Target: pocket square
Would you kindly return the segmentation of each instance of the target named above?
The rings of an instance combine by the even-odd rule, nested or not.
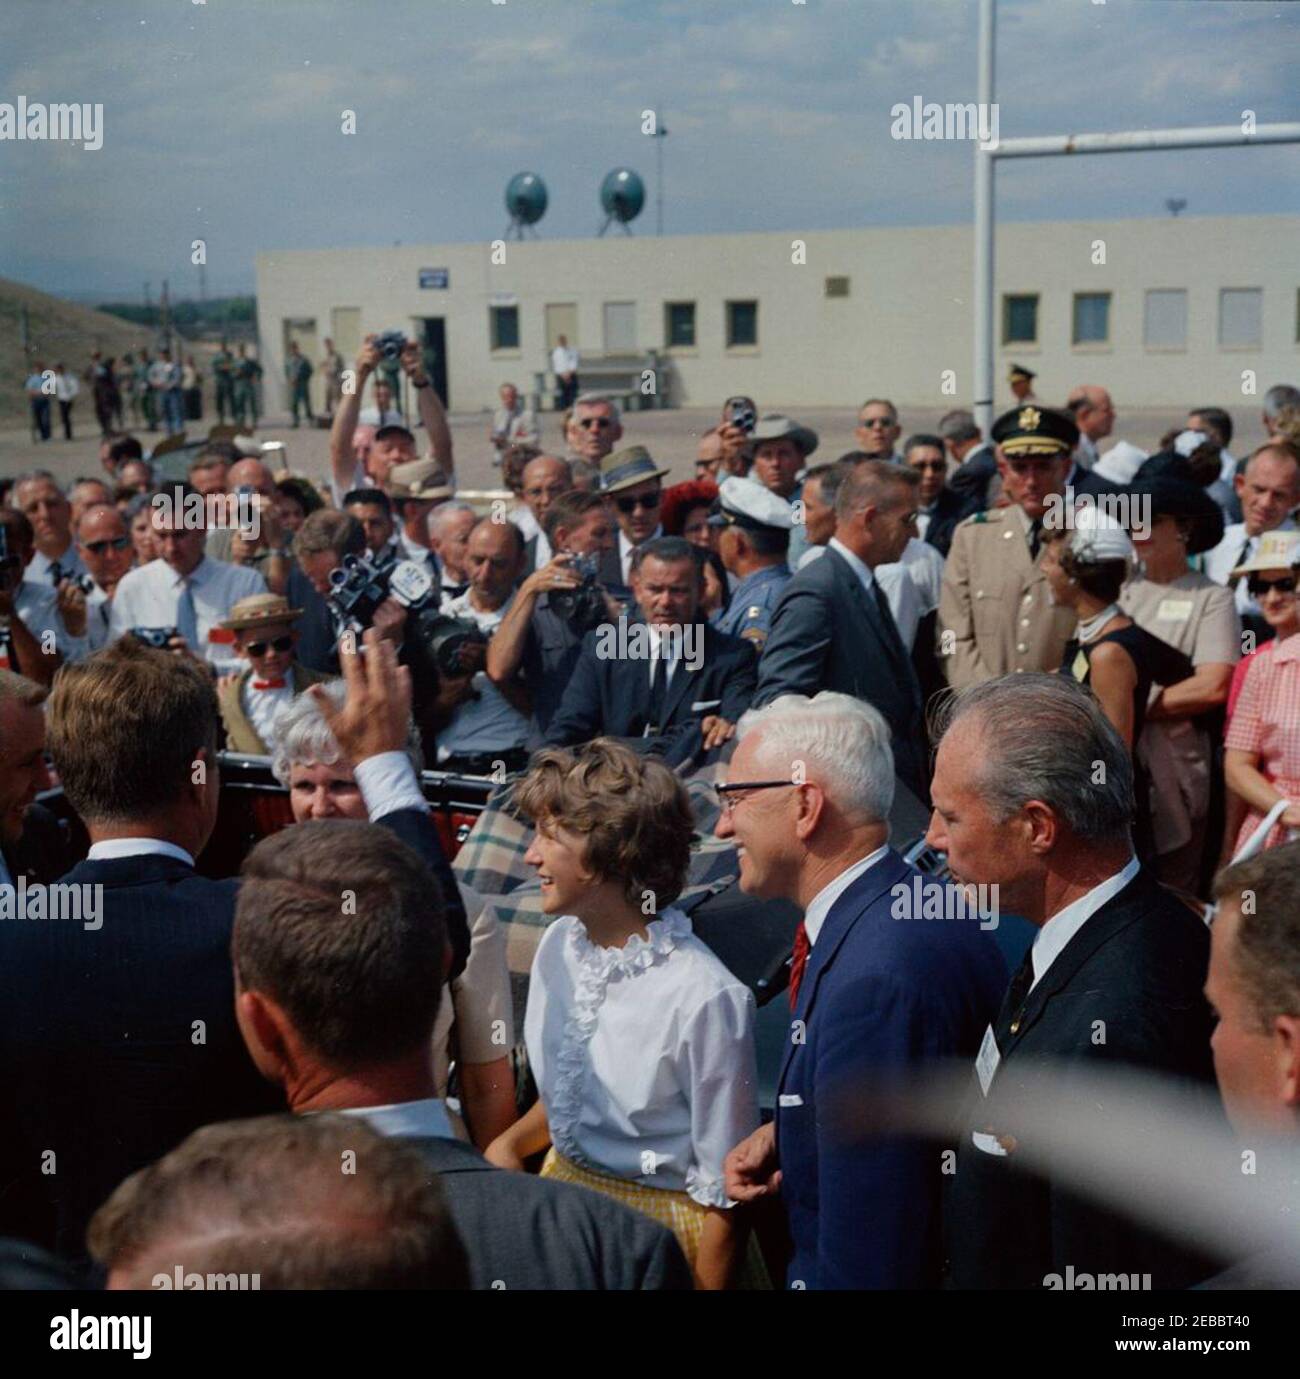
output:
[[[783,1108],[789,1108],[800,1107],[804,1104],[802,1097],[796,1094],[783,1094],[779,1096],[779,1106]]]

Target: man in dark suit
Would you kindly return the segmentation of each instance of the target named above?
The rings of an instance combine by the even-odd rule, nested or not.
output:
[[[945,414],[939,424],[939,433],[956,468],[948,478],[948,486],[967,507],[968,513],[983,510],[989,506],[1000,490],[996,454],[993,444],[985,439],[970,410],[958,409]]]
[[[193,866],[217,822],[219,783],[216,761],[217,704],[209,671],[192,657],[149,650],[131,637],[64,671],[49,702],[50,746],[67,798],[85,823],[92,843],[88,858],[68,872],[50,899],[81,902],[77,917],[0,924],[0,1111],[8,1129],[0,1155],[0,1233],[28,1234],[68,1256],[79,1256],[90,1214],[124,1176],[157,1158],[200,1124],[272,1110],[274,1103],[245,1054],[235,1025],[228,955],[237,881],[201,877]],[[357,761],[403,746],[410,704],[385,710],[374,684],[384,671],[396,683],[391,650],[367,634],[371,685],[353,664],[348,687],[358,686],[343,714],[363,725],[368,738],[335,732]],[[398,809],[377,796],[370,811],[433,860],[441,853],[424,810]],[[469,951],[462,910],[458,908],[459,951]]]
[[[954,492],[947,483],[947,463],[944,441],[937,435],[918,433],[908,438],[904,448],[904,462],[917,471],[919,478],[917,521],[917,534],[922,541],[934,547],[946,558],[957,523],[974,510],[974,503]]]
[[[924,714],[921,688],[908,651],[895,623],[884,591],[872,572],[876,567],[898,561],[915,528],[919,477],[913,469],[887,461],[870,459],[856,462],[839,487],[836,499],[836,529],[824,557],[805,566],[788,583],[773,616],[770,634],[761,659],[755,703],[759,707],[784,694],[811,695],[826,688],[869,701],[882,715],[890,728],[895,764],[902,781],[922,800],[928,799]]]
[[[1090,693],[1068,677],[1024,672],[983,683],[959,694],[950,708],[936,763],[930,845],[947,853],[952,873],[962,882],[996,886],[1001,910],[1026,917],[1039,930],[983,1040],[953,1178],[947,1220],[951,1283],[965,1288],[1041,1288],[1050,1273],[1151,1274],[1154,1288],[1186,1287],[1209,1272],[1206,1262],[1125,1219],[1093,1206],[1052,1180],[1019,1168],[1016,1149],[1023,1135],[1008,1104],[1025,1095],[1022,1078],[1050,1066],[1065,1088],[1074,1069],[1091,1074],[1108,1065],[1148,1068],[1191,1085],[1210,1081],[1211,1014],[1202,992],[1210,940],[1205,924],[1139,866],[1129,839],[1134,800],[1130,754]],[[1109,1110],[1092,1095],[1079,1108],[1094,1126]]]
[[[586,635],[563,702],[546,735],[547,745],[577,745],[600,735],[660,740],[657,747],[672,759],[727,742],[753,694],[756,677],[754,649],[749,642],[722,634],[697,618],[700,576],[690,545],[681,538],[669,537],[648,542],[635,550],[631,579],[639,616],[606,623]]]
[[[644,446],[631,446],[609,455],[602,472],[600,492],[608,499],[610,510],[618,525],[617,545],[602,557],[598,578],[605,588],[615,592],[629,588],[633,554],[642,545],[663,536],[662,513],[662,479],[669,471],[657,464]]]
[[[284,1094],[295,1115],[334,1110],[361,1117],[382,1135],[405,1140],[418,1147],[437,1176],[468,1255],[473,1288],[658,1289],[691,1287],[689,1270],[672,1234],[647,1217],[587,1189],[494,1168],[470,1146],[455,1140],[445,1104],[437,1098],[429,1050],[444,979],[441,907],[429,904],[430,874],[417,856],[385,832],[361,822],[322,820],[300,824],[260,842],[246,861],[232,941],[239,1025],[256,1065]],[[356,893],[355,911],[342,912],[336,897],[344,887]]]
[[[792,1288],[912,1288],[938,1285],[941,1265],[940,1190],[942,1180],[933,1146],[896,1136],[855,1143],[840,1117],[840,1102],[867,1079],[909,1082],[934,1059],[972,1057],[1005,983],[1005,964],[977,912],[959,905],[956,891],[924,878],[887,845],[895,779],[888,729],[876,709],[846,695],[826,691],[810,699],[785,697],[741,720],[741,739],[730,763],[717,836],[736,839],[740,852],[740,886],[749,896],[791,899],[805,911],[795,942],[790,991],[793,1022],[778,1083],[776,1120],[748,1137],[727,1159],[727,1192],[738,1202],[770,1196],[776,1171],[795,1247],[786,1280]]]

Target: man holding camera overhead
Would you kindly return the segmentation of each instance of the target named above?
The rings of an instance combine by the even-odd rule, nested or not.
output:
[[[353,443],[366,381],[397,348],[395,333],[384,336],[368,335],[355,361],[355,378],[350,389],[346,385],[330,433],[331,490],[336,506],[341,506],[342,495],[356,488],[384,487],[394,466],[418,459],[416,437],[403,426],[380,426],[369,448],[364,468],[354,457]],[[408,338],[402,344],[397,359],[415,391],[420,419],[428,436],[429,456],[436,460],[449,485],[455,486],[451,431],[442,404],[427,375],[418,344]]]

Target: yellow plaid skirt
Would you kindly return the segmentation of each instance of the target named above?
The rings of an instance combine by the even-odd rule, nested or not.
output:
[[[671,1230],[676,1237],[690,1265],[694,1271],[708,1209],[683,1191],[648,1187],[630,1180],[600,1173],[576,1164],[550,1147],[540,1169],[540,1175],[602,1193],[652,1218]],[[741,1289],[770,1289],[771,1285],[756,1237],[748,1231],[745,1262],[735,1285]]]

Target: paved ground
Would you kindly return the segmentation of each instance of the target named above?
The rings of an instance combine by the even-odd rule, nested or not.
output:
[[[62,480],[100,473],[93,416],[88,409],[79,417],[79,438],[69,443],[58,437],[44,444],[34,444],[25,430],[0,431],[0,474],[12,475],[34,466],[48,468]],[[675,479],[691,477],[698,437],[718,419],[712,408],[633,413],[624,418],[624,443],[644,443],[656,457],[671,467]],[[451,417],[459,482],[465,488],[496,487],[497,481],[487,456],[488,413],[455,413]],[[323,430],[292,430],[283,417],[259,428],[259,439],[284,441],[291,469],[321,479],[327,472],[327,433]],[[798,420],[815,428],[822,438],[817,458],[833,459],[852,447],[856,408],[800,410]],[[1126,439],[1148,450],[1154,449],[1162,433],[1183,420],[1186,414],[1169,410],[1121,411],[1113,439]],[[1234,455],[1243,456],[1264,439],[1257,408],[1238,408],[1235,417],[1239,430],[1232,447]],[[933,429],[945,408],[904,412],[905,433]],[[547,412],[543,416],[543,442],[547,449],[560,448],[558,416]],[[146,431],[140,435],[147,447],[151,439]]]

